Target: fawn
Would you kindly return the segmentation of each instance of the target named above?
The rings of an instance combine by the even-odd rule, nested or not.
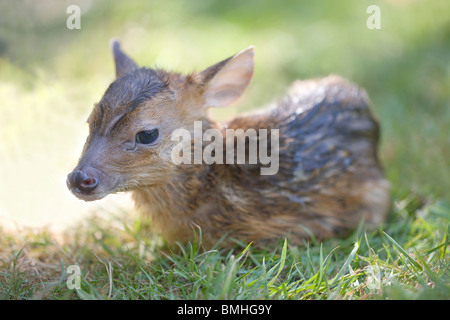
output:
[[[320,79],[294,82],[286,96],[266,111],[238,117],[224,124],[212,120],[207,113],[208,107],[224,107],[236,101],[245,90],[252,79],[254,66],[254,47],[249,48],[198,73],[184,75],[159,69],[141,68],[122,51],[118,40],[112,40],[111,45],[115,63],[116,77],[88,118],[89,134],[77,166],[67,179],[68,188],[79,198],[88,201],[100,199],[111,193],[131,191],[136,204],[143,212],[151,217],[152,228],[170,243],[191,241],[200,226],[203,245],[212,246],[221,238],[221,246],[232,246],[236,240],[264,245],[286,236],[292,244],[299,244],[312,236],[318,240],[345,235],[363,221],[370,227],[384,222],[390,207],[389,184],[385,179],[377,155],[379,125],[371,113],[369,100],[364,90],[336,75]],[[173,149],[178,142],[171,139],[172,132],[180,128],[193,133],[195,121],[201,121],[203,131],[214,129],[224,132],[228,129],[265,129],[278,131],[279,167],[275,174],[262,175],[260,169],[267,166],[259,161],[252,163],[175,164],[171,155]],[[194,150],[194,139],[188,143]],[[244,146],[249,152],[249,141]],[[258,132],[257,140],[264,137]]]

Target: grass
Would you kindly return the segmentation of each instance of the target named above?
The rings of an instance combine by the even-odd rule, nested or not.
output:
[[[366,8],[377,1],[356,0],[303,2],[294,0],[275,1],[191,1],[177,0],[161,2],[110,1],[78,2],[82,9],[82,30],[66,29],[66,3],[44,0],[34,3],[26,1],[0,2],[0,177],[0,299],[400,299],[449,299],[450,156],[448,127],[450,122],[450,80],[449,1],[379,1],[382,21],[381,30],[368,30]],[[86,135],[86,128],[82,126],[94,102],[98,101],[113,78],[113,68],[108,45],[109,39],[118,36],[124,48],[141,65],[154,65],[183,72],[203,69],[253,44],[256,48],[256,72],[251,86],[237,106],[213,111],[214,116],[223,119],[254,109],[282,96],[289,84],[296,79],[324,76],[335,72],[363,86],[371,98],[382,129],[380,157],[392,187],[393,206],[389,220],[379,231],[367,232],[361,228],[345,239],[331,239],[322,243],[311,240],[299,248],[283,242],[262,252],[245,243],[232,252],[218,248],[205,252],[200,250],[201,242],[174,249],[167,248],[148,231],[150,223],[128,211],[84,204],[70,195],[65,187],[65,175],[74,168]],[[73,276],[68,266],[80,267],[80,289],[68,289],[67,281]],[[32,226],[11,231],[2,219]],[[42,227],[43,221],[65,225],[63,230]]]
[[[139,218],[131,218],[120,214],[111,219],[93,217],[82,226],[75,228],[61,239],[55,239],[56,235],[45,231],[27,231],[19,235],[3,235],[0,245],[2,249],[0,271],[0,298],[5,299],[178,299],[413,299],[448,299],[450,295],[449,271],[450,261],[449,245],[450,221],[450,207],[448,203],[434,201],[418,206],[418,199],[409,197],[396,202],[390,221],[384,229],[368,233],[362,227],[346,239],[326,241],[322,243],[306,242],[302,247],[292,247],[285,241],[266,251],[254,250],[250,244],[233,250],[215,249],[207,251],[201,250],[201,240],[173,250],[157,246],[158,240],[148,232],[148,223]],[[73,273],[67,271],[70,264],[80,267],[80,288],[70,288]]]

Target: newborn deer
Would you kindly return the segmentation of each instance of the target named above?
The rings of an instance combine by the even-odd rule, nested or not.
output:
[[[287,237],[291,243],[298,244],[311,236],[320,239],[345,235],[363,221],[367,226],[375,226],[383,222],[389,210],[389,184],[384,178],[377,156],[379,127],[370,110],[370,102],[364,90],[337,76],[331,76],[321,79],[294,82],[286,96],[266,111],[236,118],[226,123],[219,123],[209,117],[207,111],[211,107],[224,107],[236,101],[248,86],[253,75],[254,51],[251,47],[200,72],[184,75],[159,69],[141,68],[122,51],[118,42],[114,39],[111,43],[116,69],[116,77],[88,118],[89,134],[77,166],[67,179],[67,185],[74,195],[86,201],[101,199],[111,193],[131,191],[136,204],[143,212],[151,217],[152,228],[170,243],[177,241],[184,243],[193,240],[200,227],[204,246],[211,246],[221,239],[221,246],[232,246],[236,239],[245,243],[254,242],[260,245],[276,242],[280,237]],[[275,156],[272,164],[261,161],[227,161],[237,155],[239,147],[235,140],[245,141],[240,144],[250,159],[250,153],[265,148]],[[174,157],[190,151],[201,155],[214,141],[216,147],[210,156],[228,160],[210,162],[174,161]],[[195,137],[180,145],[180,138],[174,139],[174,133],[181,129]],[[212,129],[221,134],[223,138],[216,134],[213,139],[203,139]],[[267,146],[250,147],[255,142],[268,141]],[[200,123],[202,142],[195,138]],[[262,172],[270,166],[274,168],[267,175]],[[235,135],[230,139],[226,134],[234,129]],[[191,160],[190,154],[184,154],[186,160]],[[249,136],[250,128],[256,136]]]

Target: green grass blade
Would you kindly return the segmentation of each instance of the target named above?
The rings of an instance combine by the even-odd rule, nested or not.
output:
[[[383,233],[395,248],[400,251],[401,254],[418,270],[423,271],[422,266],[421,266],[407,253],[405,249],[401,246],[391,237],[385,232],[383,232]]]
[[[359,243],[357,242],[355,242],[354,246],[350,254],[345,261],[339,272],[333,280],[331,286],[334,286],[342,277],[348,268],[350,264],[354,259],[359,248]]]
[[[278,268],[277,274],[269,281],[268,286],[273,286],[273,284],[280,274],[284,267],[286,259],[287,249],[287,240],[285,239],[283,246],[280,260],[277,264],[279,265]]]

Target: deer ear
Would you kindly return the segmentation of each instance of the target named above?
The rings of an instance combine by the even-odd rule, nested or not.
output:
[[[138,67],[136,63],[130,58],[121,50],[119,41],[115,38],[110,41],[111,51],[112,49],[115,64],[116,76],[116,78],[118,78],[124,74],[134,70],[138,69]]]
[[[221,107],[229,105],[239,98],[248,86],[252,78],[254,70],[254,47],[252,46],[227,59],[212,66],[200,73],[201,79],[203,83],[205,90],[203,94],[204,102],[207,107]]]

